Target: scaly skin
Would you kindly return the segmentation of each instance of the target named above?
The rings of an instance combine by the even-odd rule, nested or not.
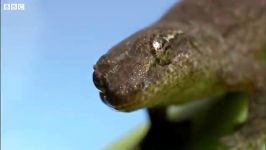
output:
[[[156,107],[164,107],[181,104],[196,100],[224,95],[227,93],[242,92],[250,93],[250,107],[249,116],[246,125],[234,135],[223,139],[223,141],[234,141],[234,139],[241,137],[246,140],[250,133],[256,134],[260,138],[265,137],[265,123],[266,119],[265,115],[266,99],[266,68],[265,61],[261,59],[260,54],[265,53],[266,37],[266,0],[186,0],[176,5],[157,22],[150,26],[136,33],[123,41],[113,48],[106,54],[102,56],[94,67],[94,73],[93,75],[95,86],[101,90],[100,94],[103,101],[113,108],[122,111],[131,111],[145,107],[151,108]],[[262,143],[254,140],[247,140],[246,145],[237,140],[234,142],[225,142],[231,146],[242,150],[247,144],[258,145]],[[245,131],[250,130],[248,134]]]

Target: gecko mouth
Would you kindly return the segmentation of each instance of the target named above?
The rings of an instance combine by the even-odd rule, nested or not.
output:
[[[132,91],[126,94],[119,94],[116,90],[112,91],[110,89],[106,81],[102,78],[101,77],[97,71],[94,71],[93,74],[93,80],[94,84],[99,91],[99,94],[102,101],[108,106],[117,110],[126,112],[134,110],[138,108],[139,107],[138,104],[142,104],[141,103],[137,95],[139,91]]]
[[[101,77],[95,70],[93,73],[93,81],[96,88],[99,89],[99,94],[101,99],[104,103],[110,107],[111,107],[118,110],[123,109],[123,107],[125,107],[130,104],[130,102],[128,96],[117,96],[114,91],[107,90],[109,89],[108,86],[107,82],[102,78]]]
[[[95,70],[93,73],[93,82],[95,86],[99,91],[99,94],[102,101],[106,104],[112,107],[113,107],[113,104],[111,104],[107,97],[106,90],[106,82],[105,84],[104,80],[100,79],[97,73],[96,72]]]

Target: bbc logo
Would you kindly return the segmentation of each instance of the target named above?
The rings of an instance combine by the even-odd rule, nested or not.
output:
[[[3,10],[10,11],[24,11],[25,9],[25,4],[21,3],[4,3],[3,6]]]

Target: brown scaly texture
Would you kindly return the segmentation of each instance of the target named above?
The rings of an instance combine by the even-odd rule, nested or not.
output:
[[[156,114],[165,114],[164,110],[169,106],[185,103],[196,100],[215,97],[230,93],[241,92],[249,93],[250,99],[249,116],[245,125],[233,135],[222,139],[226,144],[238,150],[245,150],[250,146],[254,149],[258,149],[262,145],[266,130],[266,68],[265,64],[266,26],[266,0],[185,0],[177,4],[164,15],[159,21],[148,27],[134,34],[111,49],[108,53],[101,57],[94,67],[93,79],[96,86],[100,91],[101,99],[110,106],[121,111],[132,111],[141,108],[146,107],[150,108],[151,116],[152,120],[162,117],[159,125],[167,122],[163,115],[156,116]],[[162,107],[165,109],[159,109],[160,112],[156,113],[154,107]],[[158,124],[158,121],[152,121],[152,124]],[[260,56],[264,54],[264,58]]]

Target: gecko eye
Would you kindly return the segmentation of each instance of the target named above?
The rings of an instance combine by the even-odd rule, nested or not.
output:
[[[162,39],[157,38],[153,40],[152,45],[155,51],[156,51],[160,50],[163,46],[164,42]]]
[[[151,53],[153,54],[157,61],[160,65],[166,65],[170,63],[170,59],[167,59],[170,57],[168,57],[172,50],[171,50],[169,42],[166,38],[158,36],[155,36],[151,43],[152,47]]]
[[[153,54],[157,57],[160,57],[163,53],[164,52],[166,47],[165,46],[167,45],[167,41],[163,38],[159,36],[155,36],[153,40],[152,41],[152,52],[151,50],[152,54]]]

